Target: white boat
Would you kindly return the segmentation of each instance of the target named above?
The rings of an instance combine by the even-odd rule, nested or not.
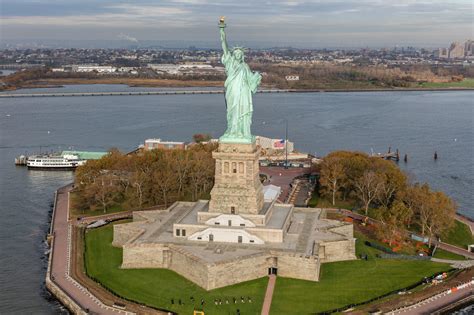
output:
[[[79,159],[79,157],[75,155],[37,155],[28,157],[27,163],[27,167],[30,169],[67,170],[72,170],[79,166],[84,164],[87,161]]]

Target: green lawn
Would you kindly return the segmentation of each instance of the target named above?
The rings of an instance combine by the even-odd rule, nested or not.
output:
[[[268,279],[263,278],[207,292],[174,272],[162,269],[119,270],[123,250],[111,246],[112,236],[112,225],[103,227],[86,232],[86,265],[89,276],[96,279],[117,294],[148,305],[173,311],[182,314],[191,314],[194,306],[190,299],[192,295],[198,302],[203,298],[206,302],[204,309],[207,314],[235,314],[238,308],[242,314],[260,314],[261,307]],[[278,277],[271,314],[303,314],[313,312],[320,312],[353,303],[365,301],[393,290],[405,287],[435,273],[448,270],[449,266],[432,262],[385,260],[374,258],[379,251],[364,245],[365,238],[358,234],[357,254],[365,253],[369,255],[369,261],[361,260],[323,264],[321,270],[321,282],[313,282]],[[243,296],[252,298],[252,303],[245,303],[214,305],[214,299],[229,299]],[[177,305],[179,299],[186,305]],[[175,304],[170,304],[173,297]]]
[[[358,233],[356,247],[357,255],[364,253],[370,257],[367,261],[362,260],[331,263],[323,264],[321,268],[321,277],[319,283],[278,277],[272,305],[272,314],[307,314],[327,311],[351,304],[363,302],[386,293],[412,285],[426,276],[451,269],[448,265],[424,261],[410,261],[379,259],[374,257],[380,251],[364,245],[365,238]]]
[[[444,259],[455,260],[465,260],[467,259],[463,256],[453,253],[446,251],[442,249],[438,248],[435,252],[434,258]]]
[[[122,259],[122,250],[111,246],[113,236],[112,225],[86,232],[86,264],[88,275],[96,279],[117,294],[148,305],[176,312],[182,314],[192,314],[194,304],[189,297],[193,296],[196,301],[195,305],[199,308],[201,299],[205,300],[204,310],[209,314],[235,314],[238,308],[242,314],[260,314],[262,304],[267,284],[267,277],[207,292],[201,288],[172,271],[164,269],[143,269],[131,270],[119,269]],[[229,304],[214,305],[215,298],[224,300],[229,298]],[[233,296],[239,299],[246,296],[245,303],[233,304]],[[185,305],[177,305],[180,298]],[[247,297],[251,297],[252,303],[247,303]],[[171,299],[175,299],[175,304],[171,305]]]
[[[465,224],[455,219],[455,225],[451,229],[447,235],[441,238],[442,241],[462,248],[467,250],[467,246],[474,243],[474,237],[471,232],[469,227]]]
[[[422,84],[418,85],[424,88],[447,88],[451,87],[466,88],[474,88],[474,79],[472,78],[467,78],[462,81],[458,82],[437,83],[431,82],[420,83]]]

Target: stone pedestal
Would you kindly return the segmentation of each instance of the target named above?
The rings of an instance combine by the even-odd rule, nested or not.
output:
[[[209,212],[215,213],[238,214],[256,214],[262,209],[264,201],[263,192],[263,187],[260,181],[259,174],[259,154],[255,142],[249,144],[231,143],[224,143],[220,142],[218,150],[213,153],[213,157],[216,161],[215,174],[215,183],[211,193],[211,198],[209,206]]]

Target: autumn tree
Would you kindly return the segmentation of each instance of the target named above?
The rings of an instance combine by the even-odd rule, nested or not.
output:
[[[86,195],[88,195],[100,205],[104,213],[106,213],[109,206],[113,204],[114,200],[118,197],[120,190],[114,182],[114,176],[105,172],[93,181],[92,185],[91,183],[86,191]]]
[[[409,208],[400,200],[395,200],[389,208],[382,208],[382,211],[376,212],[376,217],[381,223],[378,230],[379,234],[388,240],[390,247],[392,244],[397,238],[402,236],[404,227],[404,224],[413,214],[410,208]]]
[[[324,193],[331,196],[332,204],[334,207],[336,203],[336,196],[338,192],[341,187],[343,179],[345,178],[344,167],[342,163],[340,158],[333,156],[329,156],[323,160],[323,163],[321,164],[320,179],[320,184],[322,188]]]
[[[381,189],[383,180],[381,176],[372,170],[366,170],[362,175],[362,176],[355,181],[355,186],[357,190],[357,196],[364,206],[365,215],[367,215],[370,204],[374,201],[377,197]]]
[[[372,166],[376,173],[380,175],[381,184],[377,196],[376,194],[376,199],[381,206],[381,207],[386,209],[390,207],[391,203],[395,200],[396,194],[406,189],[407,183],[407,178],[405,174],[392,162],[387,160],[381,159],[374,159],[372,162]]]

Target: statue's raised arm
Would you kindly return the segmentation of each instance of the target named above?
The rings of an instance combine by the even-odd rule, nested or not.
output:
[[[225,29],[226,26],[225,21],[225,17],[222,16],[219,21],[220,34],[221,42],[222,47],[224,54],[228,54],[229,52],[228,46],[226,38]]]

